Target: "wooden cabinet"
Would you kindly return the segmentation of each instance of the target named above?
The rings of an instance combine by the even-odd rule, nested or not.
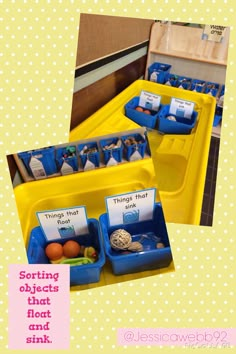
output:
[[[145,75],[145,79],[148,79],[148,68],[152,63],[157,62],[170,64],[172,66],[171,71],[174,74],[193,78],[218,83],[222,86],[225,82],[229,39],[229,27],[226,28],[224,37],[222,42],[218,42],[202,39],[203,29],[199,27],[192,27],[180,25],[176,25],[169,22],[165,23],[155,22],[152,27],[150,37]],[[213,127],[212,134],[215,136],[220,137],[220,125],[216,127]]]

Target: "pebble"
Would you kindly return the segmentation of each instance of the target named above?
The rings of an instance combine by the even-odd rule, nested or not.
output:
[[[166,119],[172,121],[176,121],[176,118],[174,116],[170,115],[166,117]]]
[[[156,248],[161,249],[159,248],[164,248],[165,246],[162,242],[158,242],[156,245]]]
[[[141,243],[136,241],[135,241],[133,242],[132,242],[130,246],[128,248],[129,251],[135,252],[139,252],[143,251],[143,247]]]

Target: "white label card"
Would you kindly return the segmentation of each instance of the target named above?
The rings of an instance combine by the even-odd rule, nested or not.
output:
[[[175,115],[179,117],[187,118],[191,118],[192,116],[195,104],[194,102],[184,100],[176,98],[172,98],[171,101],[169,112],[169,114],[171,114]]]
[[[64,209],[60,209],[47,211],[37,212],[36,214],[40,223],[43,232],[47,240],[52,240],[60,238],[69,238],[80,235],[88,234],[88,224],[87,219],[86,210],[84,206],[79,206],[81,207],[76,207]]]
[[[145,91],[141,91],[141,93],[139,99],[139,106],[140,106],[147,109],[155,111],[158,111],[159,109],[160,104],[161,100],[161,96],[150,93]]]
[[[153,219],[153,215],[155,204],[156,189],[149,189],[141,190],[129,193],[111,196],[106,198],[106,206],[109,219],[109,226],[118,225],[122,225],[131,223],[135,223],[139,222]]]
[[[211,41],[218,42],[218,43],[222,42],[226,31],[226,27],[225,26],[213,25],[205,25],[204,30],[202,35],[202,39]]]

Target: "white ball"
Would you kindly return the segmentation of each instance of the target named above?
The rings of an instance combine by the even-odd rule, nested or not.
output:
[[[124,250],[128,248],[132,242],[132,238],[130,234],[126,230],[122,229],[117,229],[111,234],[110,239],[110,243],[112,248],[118,250]]]

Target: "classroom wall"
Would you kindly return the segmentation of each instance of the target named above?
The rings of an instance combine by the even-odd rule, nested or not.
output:
[[[78,42],[76,62],[76,67],[80,67],[88,63],[118,52],[146,41],[149,40],[150,32],[150,27],[154,20],[144,19],[138,19],[126,17],[111,16],[87,14],[80,14],[80,22]]]
[[[154,21],[152,20],[88,14],[81,14],[80,21],[76,59],[75,76],[71,115],[71,129],[77,126],[97,110],[123,90],[134,81],[144,75],[147,57],[147,53],[151,27]],[[8,162],[12,180],[16,179],[18,185],[20,177],[13,155],[8,155]]]
[[[153,20],[139,19],[99,15],[81,14],[78,42],[76,65],[74,90],[72,106],[71,123],[71,130],[77,126],[118,94],[134,81],[143,77],[145,71],[150,34]]]

